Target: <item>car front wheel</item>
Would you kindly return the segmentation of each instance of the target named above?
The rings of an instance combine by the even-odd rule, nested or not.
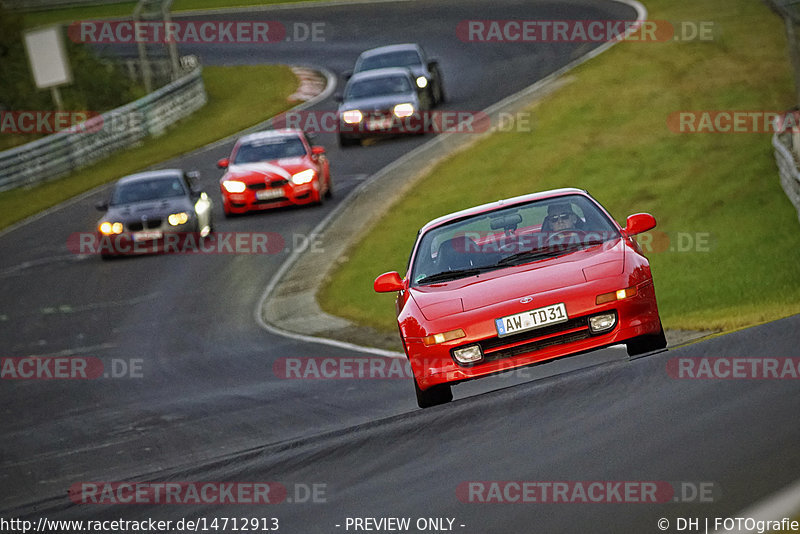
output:
[[[344,136],[340,135],[338,141],[339,139],[339,147],[344,148],[361,144],[360,140],[356,138],[351,138]]]
[[[421,408],[425,408],[448,403],[453,399],[451,387],[449,384],[442,384],[434,386],[424,391],[420,389],[415,378],[414,383],[418,406]]]
[[[628,340],[626,344],[629,357],[631,357],[658,350],[663,349],[667,347],[667,342],[664,331],[662,327],[659,333],[639,336],[635,338]]]

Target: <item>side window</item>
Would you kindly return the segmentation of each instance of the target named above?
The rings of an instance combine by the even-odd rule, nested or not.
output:
[[[180,180],[184,189],[185,194],[190,194],[194,189],[193,184],[196,184],[197,188],[200,185],[196,183],[196,179],[192,179],[185,171]]]

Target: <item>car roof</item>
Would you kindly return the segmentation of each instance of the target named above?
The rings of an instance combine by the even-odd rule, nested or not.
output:
[[[164,170],[147,171],[126,176],[118,180],[116,184],[122,184],[161,178],[176,178],[174,177],[182,178],[184,174],[184,171],[180,169],[162,169]]]
[[[266,130],[257,132],[240,137],[237,141],[237,144],[253,141],[267,139],[274,139],[303,136],[303,131],[296,129],[277,129],[273,130]]]
[[[364,51],[360,54],[360,58],[374,57],[373,56],[402,51],[409,51],[407,50],[419,51],[421,47],[414,43],[406,43],[402,44],[395,44],[378,47]]]
[[[584,190],[575,188],[560,188],[541,192],[533,193],[496,201],[473,207],[462,210],[439,217],[427,223],[421,228],[420,233],[452,221],[483,213],[490,212],[502,207],[507,207],[511,206],[549,198],[556,198],[560,196],[579,194],[584,196],[589,197],[588,193]]]
[[[354,81],[359,81],[364,79],[379,78],[395,75],[402,75],[412,79],[412,73],[407,68],[397,67],[389,67],[385,68],[377,69],[363,71],[353,74],[348,83]]]

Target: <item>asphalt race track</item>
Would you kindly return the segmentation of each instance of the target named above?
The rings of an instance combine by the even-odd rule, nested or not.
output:
[[[282,533],[347,532],[347,517],[451,518],[459,532],[657,532],[659,518],[730,516],[799,478],[800,402],[796,380],[677,380],[668,372],[671,359],[693,357],[798,357],[798,316],[630,361],[621,350],[611,349],[457,387],[455,403],[422,411],[416,407],[411,380],[283,380],[273,372],[273,363],[284,358],[364,356],[340,349],[283,338],[260,329],[253,314],[263,290],[289,253],[341,199],[368,176],[431,137],[396,139],[340,151],[332,133],[323,133],[316,140],[328,149],[337,196],[325,205],[224,219],[216,183],[221,173],[213,163],[230,152],[229,142],[160,165],[200,170],[202,184],[214,200],[217,232],[274,232],[282,236],[287,248],[274,254],[160,255],[108,261],[68,251],[69,235],[91,229],[99,216],[92,206],[107,194],[103,190],[70,202],[0,236],[0,341],[4,357],[84,356],[102,359],[106,371],[124,376],[84,380],[3,380],[0,384],[0,516],[58,519],[278,518]],[[205,64],[283,63],[324,68],[337,73],[350,68],[361,50],[386,43],[416,41],[441,62],[448,98],[445,110],[480,110],[546,76],[592,48],[585,44],[464,44],[455,36],[456,23],[466,19],[635,19],[633,8],[607,1],[445,0],[284,9],[202,17],[211,20],[278,20],[285,24],[324,22],[325,42],[288,42],[271,45],[209,45],[181,48],[181,53],[196,53]],[[277,482],[288,489],[287,500],[271,505],[75,505],[66,495],[71,485],[89,481],[158,481]],[[689,492],[658,503],[464,503],[463,485],[472,481],[665,481]],[[689,495],[703,484],[714,489],[706,500]],[[304,492],[316,483],[321,492],[312,500]],[[502,183],[488,178],[487,183],[502,197]],[[313,109],[334,110],[330,98]],[[107,50],[124,56],[132,50]]]

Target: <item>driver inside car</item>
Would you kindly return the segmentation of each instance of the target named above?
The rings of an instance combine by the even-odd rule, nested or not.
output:
[[[581,223],[580,219],[574,212],[569,204],[562,203],[560,204],[553,204],[548,207],[547,215],[542,224],[542,231],[549,232],[559,232],[578,229]]]

